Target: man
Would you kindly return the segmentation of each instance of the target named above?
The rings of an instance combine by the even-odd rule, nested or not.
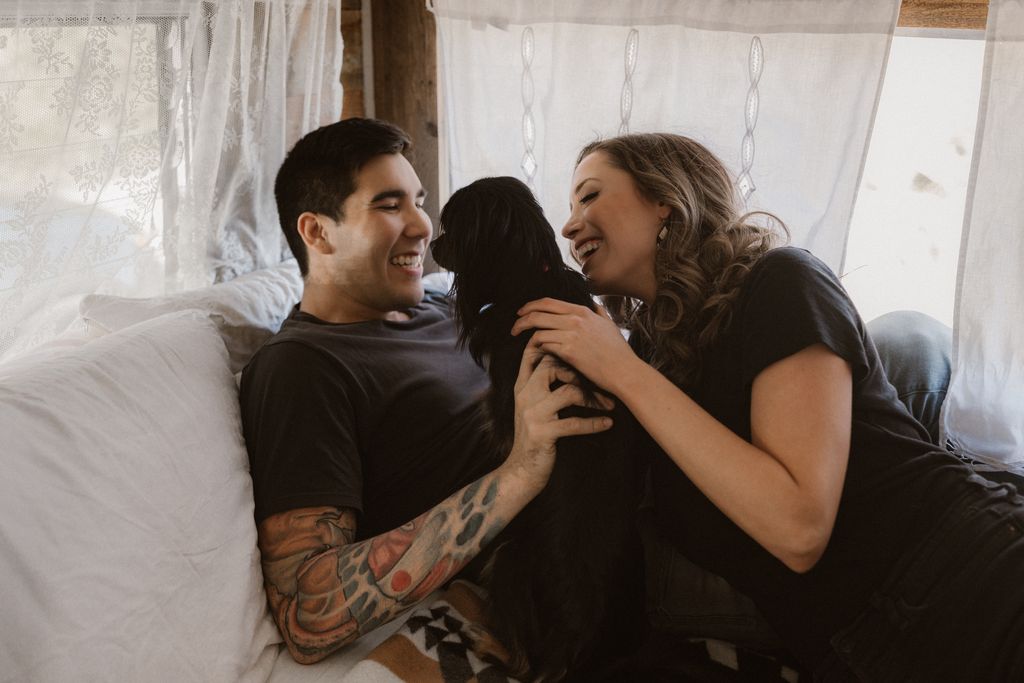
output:
[[[510,454],[488,452],[483,446],[479,398],[489,385],[485,373],[456,345],[457,335],[443,295],[425,294],[421,280],[423,257],[431,236],[431,223],[421,206],[426,192],[404,154],[411,142],[400,129],[378,120],[350,119],[315,130],[296,143],[278,173],[275,190],[281,225],[306,282],[301,302],[274,337],[261,348],[243,371],[240,401],[254,485],[260,551],[269,606],[290,652],[298,662],[313,663],[402,613],[453,577],[544,487],[551,470],[558,436],[592,433],[608,427],[598,419],[558,418],[557,411],[581,400],[571,385],[552,392],[550,382],[573,378],[533,353],[526,354],[517,385],[517,437]]]

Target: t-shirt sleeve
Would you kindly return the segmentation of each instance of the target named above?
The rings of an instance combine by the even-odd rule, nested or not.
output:
[[[869,363],[865,348],[865,340],[863,324],[852,302],[835,275],[823,262],[804,250],[787,248],[770,253],[752,270],[740,312],[741,348],[744,380],[749,385],[760,372],[770,365],[815,344],[823,344],[850,364],[855,384],[868,373]]]
[[[257,523],[273,514],[298,508],[324,506],[347,507],[362,511],[362,463],[358,446],[354,387],[329,359],[317,351],[300,343],[283,342],[263,347],[243,372],[240,393],[243,428],[253,478]]]

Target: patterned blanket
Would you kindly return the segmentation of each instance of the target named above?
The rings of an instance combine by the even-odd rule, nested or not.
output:
[[[484,627],[484,604],[482,591],[468,582],[457,580],[435,601],[414,611],[399,630],[382,643],[348,673],[346,681],[365,683],[515,683],[515,679],[508,677],[498,662],[504,659],[504,651]]]
[[[434,601],[412,612],[403,625],[347,673],[344,680],[354,683],[518,683],[500,666],[505,657],[504,650],[484,627],[484,592],[464,580],[457,580]],[[748,651],[722,641],[702,639],[682,640],[655,634],[646,650],[643,680],[674,681],[797,683],[801,678],[797,670],[773,656]]]

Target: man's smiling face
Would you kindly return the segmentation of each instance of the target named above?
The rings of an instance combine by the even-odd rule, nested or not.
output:
[[[333,248],[331,253],[311,261],[311,275],[317,280],[337,287],[340,306],[350,313],[347,317],[364,320],[392,318],[394,313],[415,305],[423,298],[422,263],[432,232],[431,222],[423,209],[424,191],[417,175],[408,160],[400,154],[384,154],[370,159],[356,174],[354,192],[347,197],[342,207],[342,217],[338,222],[320,214],[327,238]]]

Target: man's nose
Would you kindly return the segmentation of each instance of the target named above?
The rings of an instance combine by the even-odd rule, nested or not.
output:
[[[420,239],[430,240],[432,233],[432,224],[430,219],[425,212],[416,210],[410,218],[407,224],[406,231],[407,235]]]

